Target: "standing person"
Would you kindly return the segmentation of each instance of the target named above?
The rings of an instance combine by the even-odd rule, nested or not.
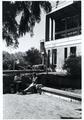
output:
[[[30,87],[27,87],[24,91],[23,89],[23,93],[25,93],[31,89],[37,88],[36,87],[37,81],[37,77],[35,73],[33,74],[32,83],[28,86]]]
[[[17,73],[14,77],[15,89],[18,94],[20,92],[21,82],[22,82],[21,79],[20,73]]]

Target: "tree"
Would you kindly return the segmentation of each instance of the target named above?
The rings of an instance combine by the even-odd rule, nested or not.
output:
[[[27,54],[23,52],[19,52],[14,54],[16,61],[20,61],[18,62],[20,63],[16,64],[16,68],[22,69],[26,69],[26,66],[29,64],[25,61],[24,56]]]
[[[25,53],[20,52],[13,54],[9,54],[9,53],[4,51],[3,54],[3,68],[4,70],[11,69],[22,69],[26,68],[25,65],[26,67],[28,63],[24,60]],[[16,62],[18,59],[19,63],[17,64]]]
[[[19,43],[18,42],[18,38],[26,34],[26,32],[30,32],[31,36],[33,35],[33,28],[35,25],[35,23],[39,23],[41,19],[41,8],[42,8],[48,13],[50,10],[51,12],[51,6],[50,2],[46,1],[17,1],[13,2],[9,1],[3,1],[3,39],[6,41],[7,45],[7,46],[12,45],[12,46],[17,47]],[[22,13],[20,21],[20,23],[17,22],[16,17],[21,13]]]
[[[13,54],[10,55],[9,53],[4,51],[3,54],[3,68],[4,70],[9,69],[13,69],[13,64],[15,60],[15,58]]]
[[[31,65],[41,64],[42,60],[41,59],[41,54],[37,49],[33,48],[32,48],[26,52],[26,56],[24,56],[24,59]]]

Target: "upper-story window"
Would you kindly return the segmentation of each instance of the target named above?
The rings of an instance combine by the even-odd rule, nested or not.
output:
[[[56,26],[55,33],[55,39],[63,38],[76,35],[81,34],[81,27],[80,29],[81,23],[81,19],[79,15],[74,15],[76,16],[67,17],[63,19],[60,20],[60,19],[56,21],[56,25],[55,28]]]
[[[65,30],[65,19],[60,19],[62,20],[58,19],[56,22],[55,26],[55,30],[56,32],[60,32],[61,29],[61,31]]]
[[[79,20],[79,16],[77,14],[76,16],[68,17],[67,20],[67,29],[75,28],[76,27],[80,26]]]
[[[66,35],[62,34],[61,35],[62,31],[64,32],[65,31],[65,27],[66,21],[65,19],[59,19],[56,21],[55,28],[55,39],[62,38]]]

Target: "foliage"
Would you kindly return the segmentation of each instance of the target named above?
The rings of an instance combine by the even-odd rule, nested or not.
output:
[[[34,70],[41,70],[46,71],[46,65],[38,64],[40,65],[33,65],[32,68]]]
[[[56,75],[51,73],[52,74],[39,74],[38,77],[38,81],[39,83],[44,85],[45,86],[53,88],[60,88],[58,89],[67,88],[71,88],[75,89],[76,88],[80,89],[81,87],[81,80],[78,78],[75,79],[67,75],[63,75],[57,74]]]
[[[25,53],[20,52],[13,54],[9,54],[9,53],[4,51],[3,54],[3,69],[5,70],[9,70],[18,69],[16,70],[21,69],[28,69],[30,67],[31,69],[31,65],[40,64],[41,64],[42,60],[41,62],[41,56],[40,52],[36,49],[33,48],[29,50]],[[17,62],[18,60],[18,64]]]
[[[27,63],[24,59],[24,57],[26,54],[22,52],[19,52],[14,54],[16,60],[20,60],[19,61],[18,65],[20,70],[21,67],[21,69],[26,67],[28,63],[28,61]]]
[[[14,80],[14,74],[8,74],[10,75],[6,74],[4,75],[3,76],[3,93],[11,93],[13,90],[13,93],[16,92],[16,88]],[[28,87],[29,83],[30,85],[32,81],[32,79],[28,79],[31,77],[28,75],[21,75],[21,79],[22,83],[21,81],[21,87],[19,87],[23,90]]]
[[[51,6],[50,2],[46,1],[17,1],[13,2],[9,1],[3,1],[3,30],[2,28],[3,32],[3,38],[6,42],[8,47],[10,45],[14,46],[13,45],[15,46],[13,47],[17,47],[19,43],[18,42],[18,38],[24,35],[25,34],[27,33],[25,32],[30,32],[31,36],[33,35],[33,28],[35,25],[35,23],[39,23],[41,19],[41,9],[42,7],[45,11],[46,12],[52,11],[51,10]],[[18,14],[19,16],[21,12],[22,13],[21,18],[19,23],[18,24],[16,17],[17,19]]]
[[[75,77],[81,77],[81,56],[76,57],[78,56],[73,56],[73,55],[69,57],[68,58],[65,62],[63,66],[63,69],[66,69],[68,73],[69,74]]]
[[[4,51],[3,54],[3,69],[5,70],[10,69],[8,70],[13,69],[14,66],[13,66],[15,61],[19,60],[19,63],[17,65],[15,62],[15,68],[14,69],[17,69],[19,65],[20,66],[24,68],[27,64],[26,61],[25,62],[23,56],[26,54],[24,53],[19,52],[14,54],[9,54],[9,53]]]
[[[9,53],[4,51],[3,54],[3,69],[9,69],[13,68],[13,63],[15,59],[15,57],[14,56],[9,54]]]
[[[34,48],[32,48],[26,52],[26,56],[24,56],[24,59],[31,65],[41,64],[42,60],[41,62],[41,56],[40,52],[36,49]]]

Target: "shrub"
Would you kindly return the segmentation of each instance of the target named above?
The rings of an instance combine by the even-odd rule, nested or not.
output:
[[[14,76],[12,75],[3,75],[3,93],[10,93],[10,90],[11,86],[13,83]]]
[[[68,74],[72,76],[77,78],[81,78],[81,56],[69,56],[66,60],[63,66],[63,69],[66,69]]]
[[[8,74],[10,75],[5,74],[7,75],[3,75],[3,91],[4,95],[6,93],[11,93],[11,89],[12,87],[15,93],[16,91],[16,87],[14,81],[14,75]],[[26,88],[26,86],[27,88],[30,83],[31,85],[32,79],[29,79],[29,75],[23,75],[21,78],[22,82],[20,87],[21,89],[22,90]]]
[[[34,70],[41,70],[46,71],[46,66],[41,64],[37,64],[39,65],[33,65],[32,68]]]

